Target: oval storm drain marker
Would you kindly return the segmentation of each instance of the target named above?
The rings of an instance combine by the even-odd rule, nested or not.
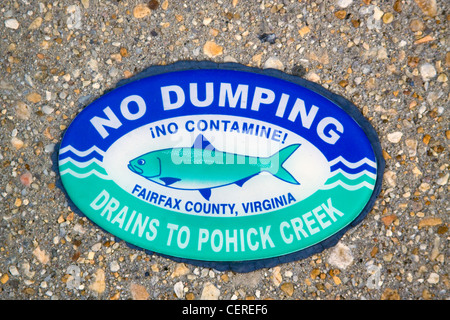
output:
[[[179,260],[223,270],[245,272],[303,258],[334,245],[347,230],[360,222],[371,209],[380,191],[384,166],[377,135],[369,123],[350,102],[308,81],[273,70],[259,70],[235,64],[217,64],[205,62],[193,62],[150,68],[138,78],[111,91],[90,104],[73,121],[64,135],[59,152],[59,169],[63,185],[74,204],[91,220],[112,234],[136,246]]]

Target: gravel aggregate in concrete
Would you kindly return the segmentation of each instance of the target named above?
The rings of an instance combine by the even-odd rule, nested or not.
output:
[[[139,299],[257,299],[364,299],[441,300],[450,298],[449,260],[449,128],[450,2],[443,0],[397,0],[393,1],[359,0],[291,0],[265,1],[221,0],[216,1],[134,0],[1,0],[0,5],[0,180],[0,299],[47,300],[91,299],[114,300]],[[176,262],[129,246],[71,209],[67,199],[58,186],[58,177],[53,168],[52,155],[64,131],[83,108],[116,85],[121,79],[128,78],[153,65],[166,65],[183,60],[231,61],[259,68],[275,68],[315,82],[353,102],[379,133],[386,165],[383,187],[373,209],[362,223],[344,235],[338,245],[303,260],[243,274],[219,271]]]

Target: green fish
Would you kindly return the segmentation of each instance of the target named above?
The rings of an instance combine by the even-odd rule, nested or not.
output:
[[[267,172],[284,181],[296,185],[300,184],[282,165],[297,149],[301,144],[293,144],[268,157],[254,157],[224,152],[215,149],[212,144],[200,134],[196,139],[192,147],[172,148],[154,151],[142,155],[130,161],[127,167],[133,172],[155,183],[171,188],[187,190],[198,190],[205,199],[209,200],[211,193],[211,189],[233,184],[242,187],[245,182],[262,172]]]

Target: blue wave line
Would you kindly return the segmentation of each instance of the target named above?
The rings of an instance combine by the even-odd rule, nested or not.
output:
[[[69,157],[79,162],[84,162],[88,161],[93,158],[95,158],[100,161],[102,161],[104,157],[95,151],[91,152],[89,155],[85,156],[79,156],[71,151],[66,151],[65,153],[61,154],[60,153],[59,159],[61,160]]]
[[[331,172],[341,169],[346,172],[352,174],[358,173],[362,171],[366,170],[372,173],[376,174],[377,170],[371,166],[367,164],[364,164],[354,169],[348,167],[344,164],[340,162],[330,167]]]

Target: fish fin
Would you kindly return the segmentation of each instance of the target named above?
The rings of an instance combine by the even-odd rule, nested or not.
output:
[[[301,145],[302,144],[293,144],[282,149],[276,154],[271,157],[279,155],[278,156],[280,165],[284,163]]]
[[[286,182],[296,185],[300,185],[300,183],[284,168],[280,166],[277,172],[273,174],[276,177]]]
[[[199,134],[196,138],[193,145],[192,144],[192,148],[202,149],[215,150],[215,147],[201,134]]]
[[[282,166],[285,161],[300,147],[300,144],[294,144],[284,148],[274,155],[271,157],[278,157],[279,168],[274,168],[270,172],[276,177],[286,182],[297,185],[301,184]]]
[[[205,189],[199,189],[199,191],[204,198],[209,201],[211,194],[211,189],[207,188]]]
[[[235,184],[236,184],[240,187],[242,187],[245,182],[246,182],[251,178],[253,177],[248,177],[243,179],[242,179],[235,182]]]
[[[169,186],[174,183],[179,181],[182,179],[170,177],[162,177],[160,178],[159,179],[164,182],[165,186]]]

